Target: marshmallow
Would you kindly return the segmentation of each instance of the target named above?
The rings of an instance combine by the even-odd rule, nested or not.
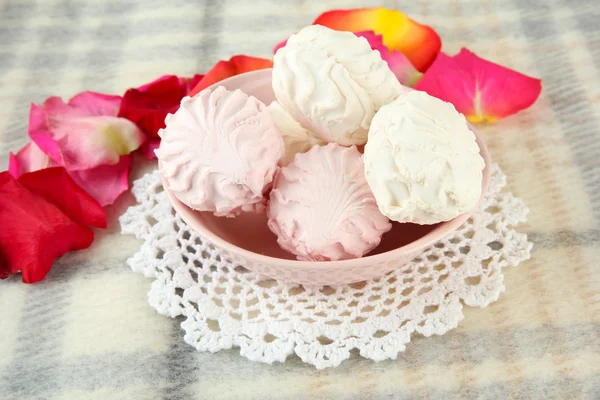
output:
[[[273,119],[279,130],[282,136],[285,148],[285,155],[280,161],[280,165],[284,166],[289,164],[294,158],[297,153],[303,153],[307,151],[315,145],[324,145],[326,142],[316,137],[309,131],[304,128],[275,100],[268,107]]]
[[[381,108],[373,119],[364,152],[365,174],[381,212],[393,221],[432,224],[450,220],[476,207],[482,192],[482,172],[485,166],[474,134],[470,129],[464,116],[456,111],[453,105],[419,91],[412,91],[404,94],[391,103]]]
[[[277,99],[305,129],[309,130],[325,141],[338,143],[342,145],[360,145],[365,143],[372,118],[379,109],[403,92],[402,87],[378,51],[372,50],[367,40],[350,32],[336,31],[316,24],[305,28],[289,38],[286,45],[278,50],[274,58],[272,85]]]
[[[267,210],[268,226],[277,236],[279,245],[284,249],[296,255],[299,260],[324,261],[350,259],[360,257],[372,250],[380,243],[382,235],[391,229],[391,223],[379,210],[364,175],[362,156],[355,147],[343,147],[336,144],[329,144],[325,146],[316,146],[304,154],[297,154],[293,162],[279,172],[275,180]]]
[[[204,90],[194,97],[185,97],[176,113],[167,115],[165,128],[158,132],[162,140],[156,154],[160,162],[160,172],[165,179],[169,189],[178,199],[191,208],[202,211],[212,211],[215,215],[232,217],[244,211],[264,211],[264,195],[271,185],[278,163],[284,152],[283,140],[265,104],[239,90],[231,92],[219,86],[214,91]]]

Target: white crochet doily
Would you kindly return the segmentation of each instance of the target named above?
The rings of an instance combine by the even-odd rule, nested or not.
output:
[[[121,218],[122,232],[144,240],[142,248],[127,262],[133,270],[153,279],[148,302],[161,314],[172,317],[183,316],[184,340],[200,351],[214,352],[236,346],[240,348],[240,354],[251,360],[269,363],[276,361],[282,362],[294,352],[305,362],[323,368],[336,366],[349,357],[351,350],[358,349],[362,357],[375,360],[394,359],[405,347],[415,332],[425,336],[440,335],[456,327],[463,318],[462,305],[485,307],[496,300],[504,290],[502,268],[516,265],[529,258],[532,246],[525,235],[514,230],[515,225],[525,221],[528,210],[522,201],[511,194],[501,192],[507,180],[498,167],[494,166],[489,191],[479,210],[459,229],[427,250],[409,264],[378,279],[344,286],[302,286],[281,283],[249,271],[222,258],[217,249],[190,229],[174,212],[161,185],[158,171],[151,172],[134,183],[133,192],[139,204],[130,208]]]

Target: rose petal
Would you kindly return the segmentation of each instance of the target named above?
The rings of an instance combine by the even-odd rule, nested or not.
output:
[[[204,77],[204,75],[200,74],[196,74],[190,78],[180,78],[181,82],[185,85],[186,89],[186,93],[189,93]]]
[[[99,203],[103,206],[111,204],[125,191],[128,190],[128,174],[131,162],[129,156],[121,156],[117,164],[109,165],[103,165],[85,170],[80,170],[68,171],[71,178]],[[13,177],[17,178],[26,173],[57,166],[51,159],[40,150],[35,143],[31,142],[25,146],[14,156],[11,152],[9,164],[9,171]],[[150,159],[155,158],[154,151],[160,144],[160,140],[152,140],[144,143],[141,150],[144,155]]]
[[[196,74],[190,78],[181,77],[177,77],[179,84],[185,88],[187,94],[190,90],[205,76],[200,74]],[[173,75],[165,75],[153,81],[143,85],[136,89],[137,90],[143,92],[150,90],[158,83],[166,79],[170,79]]]
[[[79,112],[81,116],[87,117],[88,116],[111,116],[116,117],[120,106],[121,100],[121,96],[103,94],[94,92],[87,91],[78,94],[69,100],[68,105],[72,110]]]
[[[87,169],[106,164],[115,164],[119,162],[120,156],[128,154],[139,147],[146,138],[136,125],[127,119],[115,117],[118,106],[115,96],[108,96],[87,92],[74,97],[68,104],[64,104],[60,98],[52,97],[46,100],[42,106],[32,104],[30,113],[29,128],[29,134],[31,138],[39,147],[45,153],[55,162],[66,167],[68,171]],[[100,113],[111,113],[104,116]]]
[[[128,176],[131,164],[131,156],[121,156],[120,160],[117,164],[111,165],[104,165],[89,169],[69,172],[75,182],[101,205],[104,206],[112,204],[117,198],[129,188]]]
[[[9,265],[7,260],[6,259],[0,251],[0,280],[6,279],[6,278],[12,274],[12,272]]]
[[[451,103],[472,122],[487,121],[491,122],[515,113],[532,105],[538,97],[541,91],[541,80],[533,78],[481,58],[466,49],[462,49],[458,55],[451,57],[441,53],[436,60],[415,87],[443,100]]]
[[[277,44],[274,49],[273,51],[274,55],[280,48],[284,47],[287,43],[288,39],[285,39],[285,40]]]
[[[220,61],[208,72],[204,76],[188,95],[193,96],[213,84],[229,77],[243,73],[261,69],[272,68],[273,64],[272,60],[242,55],[235,55],[227,61]]]
[[[398,79],[403,85],[412,87],[420,79],[422,75],[412,64],[408,58],[404,54],[397,50],[391,51],[383,44],[383,36],[375,34],[373,31],[362,31],[360,32],[353,32],[358,36],[366,39],[373,50],[378,50],[382,58],[382,59],[386,61],[389,67]],[[274,54],[279,49],[287,44],[287,39],[278,44],[274,49]]]
[[[383,44],[383,36],[375,34],[373,31],[364,31],[362,32],[356,32],[355,34],[366,39],[373,50],[377,50],[381,55],[382,59],[387,62],[390,69],[403,85],[411,87],[421,78],[422,74],[414,67],[410,61],[404,54],[397,50],[391,51]]]
[[[155,150],[159,148],[160,146],[160,139],[150,139],[145,142],[140,148],[139,152],[147,159],[152,160],[150,159],[155,159],[157,158],[155,152]]]
[[[362,9],[334,10],[323,13],[313,23],[334,29],[355,32],[372,31],[383,36],[383,44],[391,51],[397,50],[404,54],[419,71],[424,72],[434,61],[441,48],[441,40],[439,36],[431,27],[418,23],[399,11],[382,8],[360,8]]]
[[[26,173],[18,179],[18,182],[33,193],[41,196],[46,200],[56,206],[64,213],[74,221],[85,226],[89,225],[101,228],[106,228],[107,224],[105,212],[101,205],[88,194],[69,177],[67,171],[61,167],[55,167],[44,170],[43,174]],[[56,189],[59,185],[60,190]]]
[[[89,247],[93,240],[93,233],[90,229],[75,222],[56,206],[40,195],[29,190],[11,176],[9,172],[1,172],[0,177],[0,246],[1,259],[0,266],[0,279],[21,270],[23,281],[27,283],[37,282],[45,277],[55,259],[70,251]],[[76,192],[68,192],[74,185],[65,173],[60,179],[56,179],[56,172],[51,169],[45,169],[23,175],[28,184],[39,187],[39,185],[52,187],[57,196],[72,197],[70,202],[75,203],[80,199],[84,204],[90,198],[80,190]]]
[[[16,155],[10,152],[9,161],[9,167],[8,169],[12,176],[16,178],[20,177],[22,174],[39,170],[57,165],[34,143],[30,142],[23,147]]]
[[[165,118],[167,114],[176,112],[183,97],[190,91],[191,87],[196,86],[203,76],[198,74],[191,78],[181,78],[171,75],[161,77],[154,81],[144,85],[136,89],[129,89],[123,97],[118,114],[119,117],[126,118],[134,123],[149,137],[154,138],[158,138],[157,131],[165,127]]]

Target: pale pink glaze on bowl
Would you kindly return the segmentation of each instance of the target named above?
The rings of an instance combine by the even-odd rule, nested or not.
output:
[[[184,205],[171,193],[165,189],[174,208],[186,223],[222,251],[223,255],[243,267],[276,279],[301,284],[333,285],[344,284],[366,280],[381,276],[409,262],[425,249],[455,230],[469,218],[469,214],[463,214],[450,221],[430,226],[394,223],[392,230],[385,234],[380,245],[365,257],[350,260],[323,262],[297,261],[293,255],[282,250],[277,243],[275,235],[268,229],[266,215],[246,214],[233,218],[215,217],[212,213],[195,211]],[[210,87],[223,86],[230,90],[240,89],[268,105],[275,99],[271,86],[271,69],[250,72],[229,78]],[[481,154],[486,164],[483,174],[483,196],[487,190],[490,178],[491,161],[486,147],[481,137],[474,130]]]

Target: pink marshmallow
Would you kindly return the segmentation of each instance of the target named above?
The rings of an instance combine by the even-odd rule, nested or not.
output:
[[[204,90],[195,96],[184,98],[178,111],[166,117],[166,127],[158,132],[162,139],[159,149],[155,152],[160,162],[160,171],[167,183],[170,191],[182,202],[193,209],[212,212],[216,215],[232,217],[244,211],[264,212],[265,194],[270,187],[279,161],[284,153],[284,145],[280,134],[265,105],[256,99],[238,90],[230,92],[223,87],[218,87],[214,91]]]
[[[362,156],[355,146],[345,147],[331,143],[326,146],[315,146],[305,154],[297,154],[293,162],[280,170],[275,179],[267,210],[269,228],[277,235],[279,245],[284,249],[296,255],[299,260],[328,261],[358,258],[372,250],[380,243],[382,235],[391,229],[391,224],[388,218],[381,214],[365,177]]]

